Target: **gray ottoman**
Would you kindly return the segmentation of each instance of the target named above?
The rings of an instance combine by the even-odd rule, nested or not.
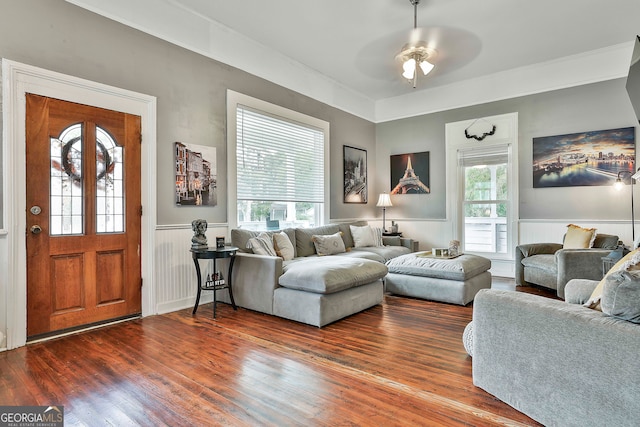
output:
[[[491,287],[491,275],[488,271],[491,267],[491,260],[480,256],[467,254],[451,259],[433,258],[420,256],[423,252],[409,254],[394,258],[386,263],[390,273],[385,278],[386,291],[395,294],[461,305],[465,305],[472,301],[479,290]]]

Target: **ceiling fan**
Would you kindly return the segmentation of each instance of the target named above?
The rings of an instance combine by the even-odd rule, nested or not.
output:
[[[402,76],[412,83],[415,89],[417,85],[418,68],[425,76],[434,69],[434,65],[431,61],[437,54],[436,50],[428,45],[425,41],[419,40],[420,41],[410,42],[404,45],[401,51],[396,55],[396,59],[402,63],[403,71]],[[414,29],[413,34],[417,36],[417,7],[421,0],[409,0],[414,8]]]

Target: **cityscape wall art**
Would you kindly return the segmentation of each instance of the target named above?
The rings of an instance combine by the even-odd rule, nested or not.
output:
[[[367,175],[367,151],[363,149],[344,145],[343,150],[344,192],[344,203],[355,203],[366,204],[368,200]]]
[[[614,184],[621,170],[628,172],[619,175],[626,183],[630,183],[630,176],[635,173],[635,126],[615,129],[592,131],[562,135],[533,138],[533,188],[584,186],[606,186]]]
[[[175,195],[176,205],[183,206],[217,206],[217,178],[216,155],[216,148],[212,147],[193,144],[187,144],[179,142],[175,142],[174,146],[175,164]]]

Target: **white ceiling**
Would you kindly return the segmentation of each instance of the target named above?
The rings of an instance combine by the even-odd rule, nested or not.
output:
[[[410,103],[425,111],[453,107],[427,104],[422,98],[453,97],[459,105],[481,102],[480,97],[495,95],[495,99],[622,76],[628,67],[634,36],[640,32],[640,0],[422,0],[418,7],[418,35],[438,50],[433,73],[419,79],[416,90],[400,76],[400,65],[393,59],[402,46],[412,38],[413,7],[408,0],[241,0],[109,0],[68,0],[68,1],[180,45],[222,61],[374,121],[388,120],[399,107]],[[467,92],[480,91],[467,99],[452,92],[454,88]],[[404,116],[415,114],[409,110],[395,115]]]

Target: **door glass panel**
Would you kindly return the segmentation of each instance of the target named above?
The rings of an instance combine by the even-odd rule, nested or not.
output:
[[[103,129],[97,126],[96,131],[96,233],[109,233],[124,232],[124,213],[123,148]]]
[[[50,138],[50,161],[51,165],[50,180],[50,236],[83,234],[83,199],[82,164],[83,132],[81,124],[74,124],[63,130],[58,138]]]

